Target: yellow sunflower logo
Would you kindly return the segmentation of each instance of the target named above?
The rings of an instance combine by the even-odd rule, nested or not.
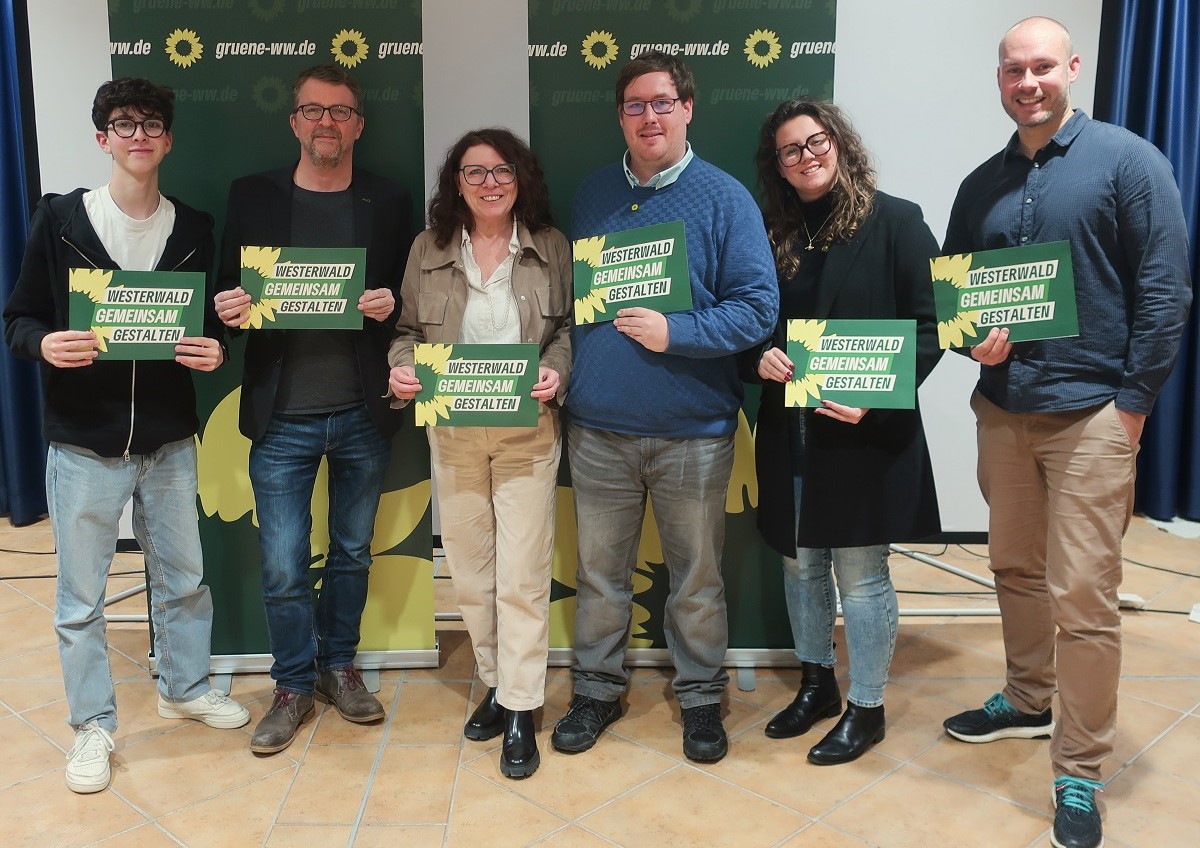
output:
[[[241,267],[255,271],[264,278],[271,278],[274,274],[274,269],[282,250],[276,248],[249,246],[242,246],[241,251]]]
[[[203,57],[203,46],[195,30],[176,28],[166,39],[165,50],[170,61],[182,68],[187,68]]]
[[[93,303],[103,303],[112,277],[112,271],[100,269],[70,269],[68,291],[84,293]]]
[[[281,253],[280,249],[254,246],[243,246],[241,250],[241,268],[252,270],[264,279],[268,279],[274,276],[274,269]],[[280,303],[278,299],[263,298],[251,303],[247,319],[240,328],[260,329],[264,322],[273,322]]]
[[[746,38],[744,51],[749,62],[756,67],[762,69],[767,67],[781,55],[781,44],[776,34],[770,30],[756,29]]]
[[[597,267],[600,263],[600,257],[605,245],[605,235],[579,239],[573,242],[573,261],[585,262],[592,267]]]
[[[356,66],[367,57],[369,49],[362,33],[357,30],[342,29],[333,38],[331,42],[331,52],[336,62],[347,68],[352,68]]]
[[[89,329],[97,336],[97,348],[99,352],[107,352],[108,348],[108,342],[112,337],[115,328],[111,327],[105,327],[93,326]]]
[[[417,344],[414,350],[414,365],[427,367],[436,375],[444,374],[448,361],[453,353],[453,345],[439,344]],[[435,396],[427,400],[417,401],[414,408],[416,426],[437,426],[439,419],[449,419],[450,398],[445,396]]]
[[[619,53],[619,49],[613,35],[607,31],[594,30],[585,37],[582,43],[581,54],[588,65],[596,69],[602,69],[617,59]],[[603,47],[603,53],[597,53],[597,47]]]
[[[819,349],[821,339],[825,332],[826,322],[814,320],[788,320],[787,339],[792,342],[799,342],[806,350],[814,352]],[[785,406],[804,407],[809,396],[820,400],[820,388],[816,378],[810,374],[785,384]]]
[[[930,262],[935,299],[939,314],[949,314],[953,316],[938,323],[939,344],[943,349],[951,347],[964,347],[967,338],[978,339],[977,325],[980,315],[978,310],[960,311],[958,301],[961,290],[966,288],[972,259],[972,253],[932,258]]]

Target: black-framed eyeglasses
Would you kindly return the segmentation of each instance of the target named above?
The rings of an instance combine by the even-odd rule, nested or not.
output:
[[[140,121],[124,118],[109,121],[105,126],[111,128],[120,138],[132,138],[136,133],[138,128],[141,127],[146,137],[153,138],[161,137],[166,130],[165,122],[159,118],[151,118]]]
[[[293,111],[298,112],[307,120],[315,122],[321,121],[326,111],[335,122],[346,122],[357,112],[355,108],[343,105],[336,105],[327,107],[316,104],[303,104]]]
[[[644,114],[647,105],[649,105],[654,113],[661,115],[673,112],[675,105],[681,98],[663,98],[646,101],[635,100],[623,101],[620,107],[624,115],[631,116],[639,116]]]
[[[510,184],[515,181],[517,173],[517,165],[509,163],[505,163],[487,169],[481,165],[467,165],[459,169],[465,182],[470,185],[481,185],[485,183],[489,174],[493,177],[497,184]]]
[[[804,150],[808,150],[814,156],[820,156],[828,153],[831,148],[833,140],[831,135],[827,132],[819,132],[809,136],[804,143],[792,143],[776,149],[775,153],[780,163],[784,166],[793,166],[801,160]]]

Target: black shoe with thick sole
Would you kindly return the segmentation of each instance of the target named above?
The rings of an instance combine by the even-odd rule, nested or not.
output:
[[[475,741],[487,741],[501,734],[505,728],[505,709],[499,705],[496,699],[496,687],[491,687],[479,705],[472,714],[464,726],[464,736],[468,739]]]
[[[503,745],[500,760],[500,770],[503,775],[512,779],[523,779],[533,774],[539,766],[540,758],[535,736],[535,728],[532,710],[508,710],[506,719]]]

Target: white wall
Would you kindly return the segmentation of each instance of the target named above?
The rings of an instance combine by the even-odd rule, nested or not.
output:
[[[98,149],[90,119],[91,106],[97,87],[111,77],[108,12],[106,0],[37,0],[28,3],[33,81],[42,193],[65,192],[80,186],[96,186],[107,182],[111,171],[111,160]]]
[[[850,112],[876,158],[883,190],[919,202],[935,235],[941,238],[958,184],[966,174],[1004,144],[1014,128],[1000,107],[995,81],[996,47],[1005,29],[1026,15],[1043,14],[1059,18],[1071,31],[1084,65],[1071,95],[1076,105],[1092,110],[1102,0],[1009,0],[1003,3],[965,3],[960,0],[838,0],[835,96]],[[525,0],[423,0],[426,178],[427,192],[445,150],[465,129],[499,123],[528,138],[527,14]],[[29,7],[41,171],[44,192],[106,182],[110,165],[92,140],[88,115],[95,88],[110,75],[106,0],[40,0]],[[966,403],[978,369],[959,355],[949,353],[920,392],[933,456],[945,531],[977,532],[986,530],[986,509],[975,483],[974,421]]]

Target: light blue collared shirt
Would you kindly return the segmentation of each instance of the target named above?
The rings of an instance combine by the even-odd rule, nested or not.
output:
[[[627,151],[622,160],[625,175],[631,187],[636,188],[640,187],[658,189],[664,188],[675,182],[683,171],[692,160],[694,155],[690,142],[685,142],[686,148],[684,156],[675,164],[653,176],[643,185],[631,170],[629,166],[629,152]]]

